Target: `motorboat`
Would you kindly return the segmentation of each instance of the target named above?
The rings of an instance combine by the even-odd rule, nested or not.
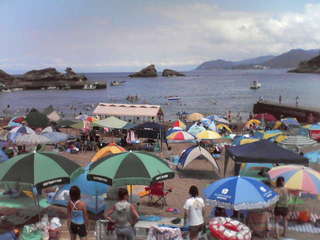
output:
[[[47,87],[47,90],[56,90],[58,88],[55,86],[51,86]]]
[[[255,80],[256,81],[253,81],[250,87],[250,89],[257,89],[261,88],[261,83],[259,83],[259,82]]]
[[[120,86],[127,81],[112,81],[110,84],[110,86]]]
[[[177,101],[181,99],[181,97],[177,96],[169,96],[167,99],[167,100],[172,101]]]
[[[13,91],[9,90],[11,89],[5,88],[1,90],[1,92],[6,93],[11,93]]]
[[[85,90],[96,90],[97,87],[95,83],[91,84],[85,84],[83,88]]]

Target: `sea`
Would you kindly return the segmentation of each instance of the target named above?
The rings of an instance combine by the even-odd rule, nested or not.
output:
[[[213,114],[223,115],[228,111],[238,114],[247,115],[252,111],[253,105],[261,96],[264,100],[277,101],[281,94],[283,103],[295,104],[295,98],[299,96],[299,104],[305,106],[320,107],[320,74],[304,74],[288,73],[286,69],[268,69],[266,70],[218,70],[185,72],[186,76],[182,77],[129,78],[127,73],[85,73],[90,81],[106,81],[108,85],[107,89],[97,90],[46,90],[20,91],[8,93],[0,93],[0,115],[22,115],[32,108],[43,109],[51,105],[67,118],[72,118],[80,113],[90,115],[97,104],[101,102],[112,103],[128,103],[126,98],[130,95],[139,97],[138,104],[152,104],[161,105],[165,113],[165,120],[176,120],[178,112]],[[257,90],[251,90],[250,85],[254,80],[259,81],[263,86]],[[123,85],[114,87],[110,86],[111,81],[123,81]],[[177,96],[182,98],[178,101],[168,101],[168,96]]]

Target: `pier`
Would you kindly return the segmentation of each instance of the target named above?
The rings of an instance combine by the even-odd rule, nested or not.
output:
[[[282,117],[295,117],[300,122],[310,122],[310,119],[312,119],[312,122],[319,122],[320,120],[320,108],[311,107],[305,106],[299,106],[287,104],[280,104],[275,102],[267,101],[263,100],[265,101],[260,101],[254,104],[253,108],[253,112],[254,114],[265,113],[269,113],[273,115],[278,119]]]

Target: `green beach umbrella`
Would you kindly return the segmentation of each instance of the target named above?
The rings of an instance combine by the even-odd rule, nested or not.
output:
[[[171,170],[166,162],[160,158],[151,154],[142,152],[125,152],[117,154],[108,156],[97,161],[91,164],[89,169],[88,180],[91,180],[105,183],[109,185],[117,186],[130,185],[150,185],[151,183],[168,179],[173,178],[175,173]]]
[[[0,164],[0,182],[3,184],[14,184],[19,183],[20,185],[29,186],[27,187],[33,186],[41,189],[55,185],[66,184],[70,182],[70,176],[81,167],[79,165],[64,157],[55,153],[47,152],[31,152],[33,153],[22,154],[12,158],[7,161]]]
[[[48,126],[50,122],[47,116],[35,109],[32,109],[27,115],[25,119],[28,124],[29,127],[34,128],[44,128]]]

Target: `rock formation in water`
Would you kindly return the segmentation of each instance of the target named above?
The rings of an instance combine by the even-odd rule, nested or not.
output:
[[[152,64],[144,68],[138,72],[134,73],[129,75],[129,77],[157,77],[157,71],[155,67],[156,66]]]
[[[320,73],[320,55],[318,56],[313,58],[308,61],[305,61],[301,62],[297,68],[289,71],[289,72],[300,73]]]
[[[16,78],[12,76],[4,71],[0,69],[0,82],[4,83],[2,84],[7,84],[11,82]]]
[[[168,69],[164,69],[162,73],[162,76],[165,77],[176,77],[185,76],[185,74],[178,72],[174,70]]]
[[[23,81],[57,81],[86,81],[87,79],[84,75],[80,75],[75,73],[72,69],[73,68],[66,68],[66,73],[64,74],[59,72],[54,68],[44,68],[46,69],[34,70],[27,72],[19,78]]]

